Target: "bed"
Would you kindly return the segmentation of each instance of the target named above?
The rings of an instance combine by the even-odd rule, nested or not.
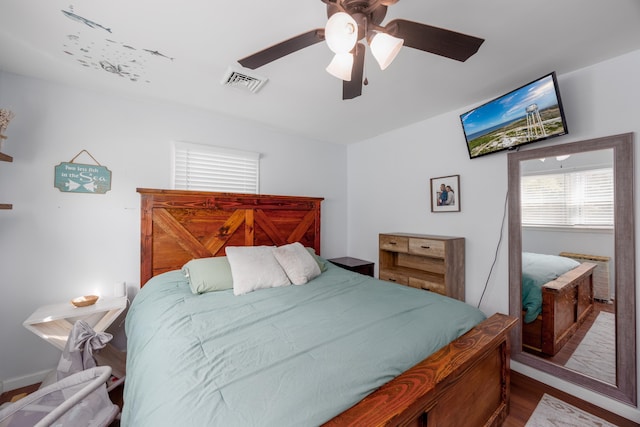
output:
[[[509,332],[518,320],[498,313],[487,319],[481,312],[463,303],[436,294],[392,284],[341,269],[320,258],[320,198],[232,194],[165,190],[137,189],[141,196],[141,290],[128,312],[126,326],[128,340],[127,369],[122,420],[123,426],[170,425],[177,420],[188,425],[425,425],[430,426],[501,425],[509,410]],[[313,258],[324,271],[305,285],[275,287],[237,295],[233,289],[194,294],[181,268],[192,260],[225,256],[227,247],[288,246],[297,242],[314,252]],[[453,329],[447,332],[429,325],[452,324]],[[427,321],[422,316],[427,312],[436,317]]]
[[[597,265],[587,262],[581,263],[566,257],[528,252],[524,252],[522,260],[522,302],[523,348],[531,352],[553,357],[562,348],[593,310],[593,272]]]

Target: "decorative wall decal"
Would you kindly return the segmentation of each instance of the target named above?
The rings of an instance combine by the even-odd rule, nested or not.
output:
[[[61,10],[62,13],[69,18],[77,22],[83,23],[84,24],[90,27],[95,29],[99,28],[109,32],[110,34],[112,30],[103,26],[102,25],[95,22],[87,19],[74,13],[69,11]]]
[[[173,61],[174,58],[156,49],[146,49],[136,48],[133,44],[119,41],[114,37],[99,39],[99,33],[88,30],[85,32],[79,31],[73,34],[67,34],[63,47],[63,52],[67,55],[73,57],[83,67],[104,71],[117,76],[125,78],[133,82],[142,82],[151,83],[147,76],[150,56]],[[75,13],[73,5],[69,5],[69,10],[62,10],[63,14],[70,19],[83,24],[93,29],[102,29],[112,34],[112,29]],[[160,62],[155,61],[154,65]]]
[[[99,62],[99,63],[104,70],[108,72],[122,76],[123,76],[130,73],[124,72],[123,72],[120,65],[114,65],[105,60]]]
[[[152,54],[152,55],[159,56],[169,59],[173,62],[174,58],[167,56],[161,53],[156,50],[143,49],[143,50]]]
[[[56,166],[54,170],[54,186],[63,192],[85,193],[104,194],[111,189],[111,171],[98,163],[96,159],[86,150],[82,150],[69,162],[63,162]],[[83,153],[86,153],[97,165],[93,165],[74,163],[75,159]]]
[[[150,82],[144,78],[147,55],[131,46],[126,46],[114,40],[109,39],[105,39],[103,44],[93,42],[86,42],[79,33],[67,35],[67,43],[65,43],[63,51],[67,54],[75,57],[78,62],[83,66],[89,68],[106,71],[112,74],[129,79],[131,81],[136,82],[140,80]]]

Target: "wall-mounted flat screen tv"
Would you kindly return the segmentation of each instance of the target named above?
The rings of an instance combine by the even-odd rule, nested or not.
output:
[[[469,111],[460,116],[469,154],[471,159],[481,156],[505,150],[514,149],[519,146],[567,134],[568,132],[555,72],[553,72]]]

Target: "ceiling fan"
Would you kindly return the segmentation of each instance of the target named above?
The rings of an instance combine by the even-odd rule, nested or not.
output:
[[[386,16],[388,6],[395,4],[399,0],[321,0],[327,7],[327,14],[329,18],[325,27],[312,30],[286,40],[239,60],[242,66],[251,69],[255,69],[297,51],[325,40],[335,55],[327,70],[331,74],[343,80],[343,99],[352,99],[361,95],[363,82],[365,45],[362,41],[366,41],[382,69],[386,68],[393,60],[403,45],[463,62],[477,52],[484,40],[479,38],[449,30],[402,19],[395,19],[382,26],[380,25]]]

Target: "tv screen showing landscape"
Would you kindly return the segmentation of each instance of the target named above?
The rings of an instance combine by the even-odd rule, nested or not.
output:
[[[555,73],[553,72],[465,113],[460,116],[469,154],[472,159],[481,156],[505,150],[513,149],[519,146],[563,135],[568,133]]]

